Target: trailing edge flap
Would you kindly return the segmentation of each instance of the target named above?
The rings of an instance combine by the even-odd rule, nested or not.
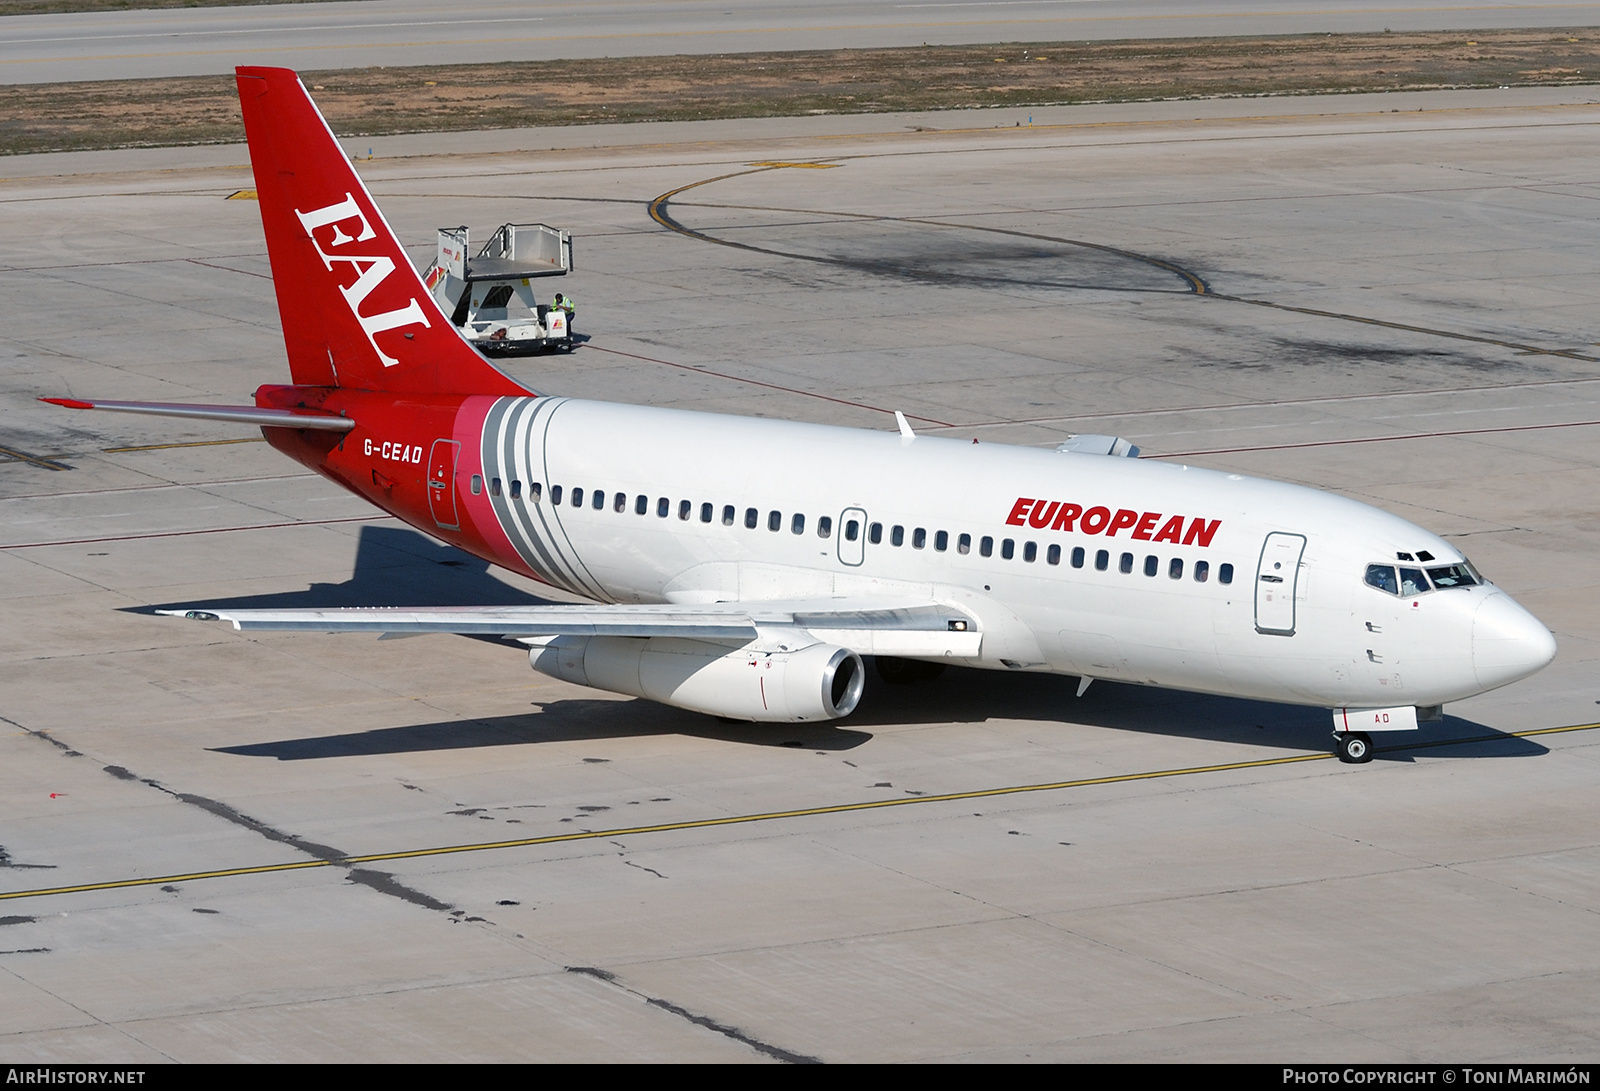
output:
[[[977,657],[982,637],[973,618],[963,611],[942,604],[828,599],[793,602],[731,603],[699,605],[620,605],[309,609],[160,611],[171,616],[228,621],[240,631],[362,632],[383,635],[417,635],[433,633],[486,636],[525,641],[560,636],[673,637],[747,643],[769,629],[802,629],[819,641],[837,644],[862,654],[964,658]]]

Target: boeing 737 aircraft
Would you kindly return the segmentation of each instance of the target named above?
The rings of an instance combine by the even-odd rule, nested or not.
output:
[[[62,405],[216,419],[259,425],[272,446],[421,531],[503,567],[593,600],[596,605],[487,608],[190,611],[188,617],[229,620],[237,629],[489,634],[529,646],[532,668],[572,682],[732,719],[805,722],[843,717],[855,710],[865,681],[861,655],[876,655],[883,676],[908,680],[946,663],[1006,671],[1049,672],[1103,679],[1331,708],[1341,758],[1370,760],[1372,731],[1413,729],[1445,704],[1524,678],[1553,659],[1552,634],[1445,540],[1386,512],[1307,488],[1127,456],[1126,444],[1052,451],[918,436],[908,427],[879,432],[539,396],[500,373],[462,338],[439,309],[295,73],[247,66],[237,79],[293,384],[261,386],[249,407],[46,399]]]

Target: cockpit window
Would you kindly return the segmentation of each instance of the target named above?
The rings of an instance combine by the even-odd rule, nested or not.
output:
[[[1426,569],[1434,587],[1441,589],[1456,587],[1474,587],[1478,582],[1468,567],[1463,564]]]
[[[1391,594],[1399,594],[1394,567],[1385,565],[1368,565],[1366,572],[1365,582],[1370,586]]]
[[[1418,569],[1406,568],[1399,568],[1400,592],[1401,596],[1410,596],[1423,594],[1429,591],[1430,587],[1422,571]]]

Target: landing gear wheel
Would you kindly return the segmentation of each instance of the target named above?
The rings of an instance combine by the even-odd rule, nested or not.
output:
[[[1373,752],[1370,738],[1366,733],[1353,732],[1341,734],[1338,738],[1336,752],[1342,763],[1361,764],[1372,760]]]
[[[893,685],[910,685],[930,681],[942,674],[946,664],[884,656],[876,656],[875,661],[876,672],[884,682]]]

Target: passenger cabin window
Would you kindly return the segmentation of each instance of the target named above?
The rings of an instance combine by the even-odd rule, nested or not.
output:
[[[1002,559],[1008,560],[1013,559],[1015,551],[1015,545],[1014,540],[1007,538],[1002,541],[1001,548],[1001,553]]]
[[[642,494],[638,494],[635,499],[635,513],[642,516],[647,514],[649,505],[648,497]]]
[[[747,529],[753,529],[757,527],[759,520],[759,513],[756,508],[752,507],[746,509],[744,517],[744,524]]]
[[[1057,544],[1051,544],[1047,550],[1047,563],[1051,565],[1059,565],[1061,557],[1061,547]]]
[[[563,497],[563,490],[561,485],[552,485],[550,488],[550,502],[554,505],[560,505]]]
[[[800,535],[804,533],[805,527],[805,516],[799,512],[793,515],[791,522],[791,533],[795,535]]]
[[[1107,570],[1109,566],[1109,552],[1105,550],[1100,550],[1096,552],[1095,563],[1095,569],[1102,572]]]
[[[1037,548],[1036,543],[1029,541],[1024,544],[1023,553],[1023,561],[1030,564],[1036,560],[1037,552]]]
[[[615,494],[613,502],[613,510],[617,513],[625,513],[627,509],[627,495],[620,491]]]
[[[693,506],[691,501],[687,500],[682,500],[679,505],[678,514],[679,521],[686,521],[690,519]]]
[[[530,494],[531,500],[535,503],[539,503],[542,498],[543,487],[542,482],[533,482],[530,486]]]
[[[721,521],[724,526],[732,526],[735,521],[735,508],[731,505],[727,505],[723,507]]]
[[[521,481],[517,479],[513,479],[510,488],[510,498],[514,500],[520,500],[522,492],[522,485]]]
[[[912,545],[914,549],[922,549],[926,547],[926,530],[923,528],[917,528],[913,531],[912,538]]]
[[[881,543],[883,534],[883,524],[875,522],[870,525],[868,532],[868,539],[870,543],[875,545]]]
[[[855,542],[858,538],[860,533],[860,524],[858,520],[852,519],[846,522],[844,529],[844,536],[847,541]]]
[[[478,495],[482,493],[483,487],[483,480],[481,475],[477,474],[472,474],[470,481],[470,487],[472,495]]]
[[[593,496],[591,505],[593,510],[600,511],[604,510],[605,504],[605,494],[603,490],[595,490]]]
[[[1193,571],[1193,577],[1196,582],[1202,583],[1207,582],[1209,575],[1209,562],[1201,560],[1195,563]]]
[[[1169,569],[1168,574],[1170,579],[1177,580],[1181,579],[1183,575],[1184,563],[1182,559],[1174,557],[1169,563]]]
[[[959,534],[957,550],[959,554],[965,555],[970,553],[971,547],[971,535],[966,533]]]
[[[495,477],[490,479],[490,495],[493,497],[499,497],[502,493],[501,478]]]
[[[819,518],[817,526],[818,537],[825,539],[831,537],[832,525],[831,517],[824,516]]]
[[[781,512],[775,510],[769,512],[767,522],[768,531],[775,532],[780,530],[782,526],[782,517]]]
[[[984,536],[980,541],[979,551],[981,556],[986,557],[992,556],[993,552],[994,541],[992,537],[988,536]]]
[[[1219,566],[1218,573],[1219,584],[1228,585],[1233,582],[1234,566],[1230,563],[1224,563]]]
[[[670,512],[671,504],[670,499],[665,497],[659,497],[657,503],[657,508],[656,513],[659,518],[667,518]]]
[[[940,530],[935,533],[934,542],[934,549],[940,553],[948,550],[949,537],[946,531]]]
[[[584,493],[584,489],[580,487],[574,487],[571,491],[571,505],[575,508],[581,508],[583,504]]]
[[[900,525],[894,525],[891,530],[891,544],[896,547],[900,547],[904,544],[905,534],[904,527]]]
[[[1119,564],[1119,571],[1123,574],[1131,574],[1133,570],[1134,556],[1132,553],[1124,553],[1120,555]]]
[[[1144,560],[1143,570],[1146,577],[1155,577],[1159,570],[1159,560],[1157,556],[1153,555],[1147,555]]]
[[[700,522],[708,524],[713,521],[714,507],[711,503],[702,503],[699,516]]]

